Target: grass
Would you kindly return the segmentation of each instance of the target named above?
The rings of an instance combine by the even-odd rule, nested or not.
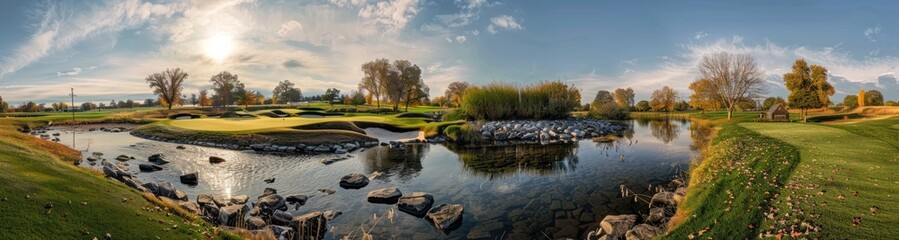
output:
[[[795,148],[776,139],[764,136],[734,124],[723,124],[704,153],[705,157],[691,171],[689,189],[685,200],[679,207],[677,214],[670,223],[673,227],[666,237],[673,239],[689,239],[700,237],[738,239],[755,238],[764,218],[763,209],[767,209],[771,199],[775,197],[779,189],[783,186],[799,159],[799,152]]]
[[[760,133],[783,141],[799,149],[801,155],[801,159],[788,184],[776,201],[772,215],[765,223],[765,230],[791,229],[794,225],[800,231],[803,224],[822,230],[818,232],[812,232],[810,238],[839,239],[887,239],[899,235],[899,205],[896,198],[899,194],[899,178],[895,175],[899,167],[899,149],[896,145],[897,137],[895,125],[899,123],[899,118],[858,123],[840,127],[812,124],[782,123],[767,124],[755,123],[744,123],[740,125]],[[858,216],[862,223],[855,225],[852,220]],[[871,208],[878,208],[876,212]]]
[[[165,211],[146,211],[158,206],[142,197],[140,193],[122,184],[107,180],[98,175],[73,165],[72,161],[81,158],[79,153],[60,144],[49,142],[15,131],[14,126],[18,124],[8,120],[0,120],[0,182],[4,183],[0,188],[0,209],[4,214],[0,215],[4,230],[0,232],[0,239],[90,239],[95,237],[102,240],[107,232],[114,238],[128,239],[145,238],[180,239],[221,238],[228,234],[217,235],[212,227],[197,219],[183,218]],[[45,208],[48,202],[53,204],[50,212]]]

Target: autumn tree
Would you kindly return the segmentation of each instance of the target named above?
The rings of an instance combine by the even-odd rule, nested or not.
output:
[[[634,101],[635,94],[633,89],[629,87],[627,88],[619,88],[614,91],[614,97],[615,101],[621,108],[625,108],[626,109],[632,107],[635,102]]]
[[[466,82],[453,82],[448,85],[444,95],[447,100],[454,106],[458,106],[461,104],[465,91],[470,85]]]
[[[693,82],[689,85],[689,89],[693,91],[690,97],[689,105],[696,109],[700,109],[704,112],[710,110],[716,110],[720,108],[721,104],[717,92],[713,91],[712,81],[705,79],[698,79]]]
[[[822,107],[825,107],[831,104],[830,98],[835,92],[835,88],[831,84],[827,82],[828,76],[828,70],[821,66],[815,65],[811,65],[811,80]]]
[[[203,89],[199,91],[199,96],[198,103],[201,107],[210,106],[212,105],[212,100],[208,95],[208,90],[204,89]]]
[[[883,106],[884,104],[884,97],[880,91],[876,90],[869,90],[865,92],[865,106]]]
[[[97,108],[97,106],[95,103],[91,102],[85,102],[81,104],[81,107],[82,111],[89,111]]]
[[[784,82],[787,89],[790,93],[787,99],[790,107],[800,109],[802,117],[807,117],[807,109],[826,107],[829,103],[829,97],[834,94],[834,89],[827,81],[827,70],[823,67],[815,65],[809,66],[804,59],[797,59],[792,68],[792,72],[784,74]]]
[[[643,100],[640,101],[636,103],[638,104],[635,104],[635,110],[644,112],[647,111],[651,110],[651,107],[649,101]]]
[[[859,107],[863,107],[866,105],[865,92],[863,89],[860,89],[858,93],[858,96],[857,103]]]
[[[595,117],[609,119],[625,119],[628,117],[627,106],[621,106],[622,102],[618,102],[618,89],[614,97],[610,92],[601,89],[590,104],[590,114]],[[625,95],[623,104],[627,104],[627,98]]]
[[[663,88],[654,91],[651,96],[651,100],[649,104],[654,111],[673,111],[675,106],[677,95],[677,91],[667,86],[663,86]]]
[[[360,84],[359,83],[359,88],[368,92],[371,96],[373,102],[377,101],[377,107],[380,108],[383,85],[381,84],[388,81],[389,70],[390,66],[389,60],[385,59],[376,59],[376,60],[363,64],[361,68],[364,74]]]
[[[68,106],[68,104],[60,101],[61,102],[52,103],[51,106],[55,111],[61,111],[65,110]]]
[[[154,93],[158,95],[160,99],[165,100],[166,103],[172,103],[167,106],[168,110],[171,110],[173,104],[180,102],[183,81],[189,76],[179,68],[174,69],[167,69],[162,72],[152,74],[145,78],[145,80],[149,85],[151,89],[153,89]]]
[[[4,113],[8,111],[9,107],[8,103],[4,101],[2,97],[0,97],[0,113]]]
[[[407,93],[403,95],[402,100],[405,105],[405,110],[403,111],[408,111],[408,107],[412,104],[421,104],[428,100],[430,88],[419,78],[418,80],[408,86]],[[418,74],[420,75],[420,71]]]
[[[363,91],[353,91],[350,95],[350,104],[356,106],[360,105],[364,105],[366,102],[365,95],[361,92]]]
[[[735,109],[740,101],[747,99],[753,99],[766,92],[765,86],[765,82],[762,78],[762,73],[752,56],[748,54],[734,54],[726,52],[720,52],[703,56],[698,66],[699,75],[698,79],[705,79],[709,81],[708,86],[713,94],[713,98],[718,100],[727,109],[728,115],[728,120],[730,120]]]
[[[845,107],[857,107],[859,106],[859,102],[858,101],[859,97],[855,95],[848,95],[843,99],[842,104]]]
[[[272,102],[279,104],[282,104],[290,102],[300,102],[303,98],[302,94],[301,89],[294,87],[296,85],[288,80],[280,81],[278,85],[275,89],[274,88],[272,97],[275,101]]]
[[[234,75],[227,71],[224,71],[210,77],[210,81],[213,85],[212,89],[214,93],[213,100],[213,104],[222,106],[226,106],[234,103],[235,99],[235,94],[237,89],[244,89],[243,84],[239,80],[238,75]]]

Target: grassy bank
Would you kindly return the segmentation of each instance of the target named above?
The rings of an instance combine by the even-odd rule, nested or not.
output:
[[[4,119],[0,123],[0,182],[4,183],[0,187],[0,219],[4,226],[0,234],[0,239],[90,239],[95,237],[102,240],[107,232],[114,238],[125,239],[197,239],[211,237],[220,238],[210,226],[198,219],[183,218],[165,211],[146,211],[157,206],[144,199],[140,193],[122,184],[107,180],[98,175],[73,165],[72,161],[80,158],[80,153],[59,144],[46,141],[15,131],[15,124]],[[48,209],[48,202],[53,207]]]
[[[776,139],[764,136],[734,124],[723,124],[704,154],[705,158],[691,170],[689,188],[686,199],[681,205],[676,216],[671,221],[673,228],[668,235],[671,239],[687,239],[693,237],[708,236],[714,238],[727,238],[734,239],[755,238],[764,217],[762,209],[766,209],[786,180],[799,160],[799,150]]]
[[[899,178],[895,174],[899,169],[899,148],[896,144],[899,138],[899,118],[869,121],[836,127],[823,125],[787,123],[768,124],[744,123],[740,125],[771,137],[776,138],[798,148],[801,154],[801,161],[779,197],[774,201],[775,205],[770,218],[766,219],[765,228],[775,230],[786,229],[787,235],[793,230],[804,233],[806,225],[821,232],[811,232],[811,238],[839,239],[887,239],[899,235],[899,210],[899,201]]]

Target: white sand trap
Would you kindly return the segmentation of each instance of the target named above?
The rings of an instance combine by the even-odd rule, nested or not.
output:
[[[424,132],[420,131],[398,132],[393,132],[385,129],[379,128],[364,128],[365,134],[371,137],[376,138],[381,142],[394,141],[399,141],[415,139],[423,139]]]

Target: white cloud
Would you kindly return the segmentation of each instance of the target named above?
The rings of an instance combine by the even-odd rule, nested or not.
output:
[[[290,21],[284,23],[278,31],[277,34],[282,37],[286,36],[288,34],[292,31],[295,30],[302,31],[302,24],[294,20],[290,20]]]
[[[367,2],[366,0],[329,0],[330,3],[340,7],[359,6]]]
[[[700,31],[701,32],[696,32],[693,37],[694,39],[699,40],[706,38],[708,35],[707,33]]]
[[[82,73],[84,69],[85,70],[91,70],[96,69],[96,66],[91,66],[86,68],[74,67],[71,71],[63,72],[57,72],[57,77],[70,76],[76,76]]]
[[[471,34],[474,36],[478,36],[480,32],[478,30],[474,30],[470,32],[472,33]]]
[[[366,23],[370,25],[375,26],[389,33],[395,33],[403,29],[408,23],[414,17],[418,14],[420,10],[418,7],[419,1],[417,0],[396,0],[392,1],[384,1],[367,5],[358,11],[358,16],[366,19]]]
[[[881,27],[880,26],[876,26],[876,27],[866,29],[863,33],[865,37],[871,41],[872,42],[876,42],[878,39],[881,31]]]
[[[461,43],[463,43],[467,41],[466,37],[459,35],[461,36],[456,36],[455,38],[456,42]]]
[[[497,17],[492,18],[490,24],[487,28],[488,33],[492,34],[496,34],[500,29],[509,30],[519,30],[523,28],[514,17],[507,15],[502,15]]]

